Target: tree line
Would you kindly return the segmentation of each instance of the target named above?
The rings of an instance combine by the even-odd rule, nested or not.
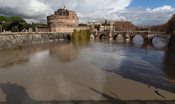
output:
[[[171,33],[175,31],[175,13],[167,23],[161,25],[153,26],[151,27],[152,31],[160,31],[164,32]]]
[[[30,29],[28,28],[32,28],[32,31],[36,31],[35,28],[37,25],[42,25],[44,24],[36,23],[30,23],[32,24],[27,23],[24,19],[18,16],[14,16],[8,17],[0,15],[0,23],[2,26],[2,30],[15,32],[20,32],[25,31]]]

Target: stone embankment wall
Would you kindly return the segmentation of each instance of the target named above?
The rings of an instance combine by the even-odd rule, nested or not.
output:
[[[23,45],[35,42],[39,42],[52,41],[57,41],[61,39],[61,40],[66,39],[71,39],[72,35],[71,33],[52,33],[48,32],[50,33],[0,33],[0,49],[5,48],[15,47],[16,46]]]

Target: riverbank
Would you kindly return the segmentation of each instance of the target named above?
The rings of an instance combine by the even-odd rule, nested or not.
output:
[[[38,42],[53,41],[55,41],[67,39],[71,39],[72,35],[71,37],[72,33],[60,33],[48,32],[50,33],[46,32],[39,32],[41,33],[35,32],[31,33],[19,32],[15,32],[13,33],[0,33],[0,49],[9,48],[15,47],[19,47],[27,44]]]

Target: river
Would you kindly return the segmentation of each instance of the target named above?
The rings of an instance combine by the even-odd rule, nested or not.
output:
[[[110,41],[105,40],[99,41],[78,42],[70,41],[49,42],[26,45],[19,49],[6,49],[0,50],[0,103],[5,104],[77,104],[111,104],[109,103],[116,104],[153,104],[151,103],[161,104],[168,103],[175,104],[175,53],[167,50],[166,45],[167,41],[161,38],[155,38],[152,44],[143,42],[142,38],[136,36],[133,42],[128,42],[121,39]]]

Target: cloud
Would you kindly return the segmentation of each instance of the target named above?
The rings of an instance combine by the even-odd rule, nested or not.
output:
[[[158,25],[166,23],[171,17],[173,14],[174,12],[175,14],[175,9],[168,5],[164,5],[166,6],[159,7],[152,9],[148,8],[144,9],[146,8],[140,8],[128,9],[117,14],[118,15],[125,16],[126,20],[132,21],[135,25]]]
[[[0,14],[2,14],[8,16],[16,15],[28,19],[42,20],[46,20],[46,16],[50,15],[51,14],[56,10],[61,7],[63,7],[63,4],[65,4],[68,9],[76,11],[79,15],[80,19],[80,21],[85,21],[85,17],[92,18],[93,18],[96,20],[98,20],[101,16],[101,20],[107,14],[109,14],[115,11],[117,11],[125,9],[131,2],[131,0],[93,0],[95,1],[87,0],[63,0],[63,3],[62,0],[21,0],[17,0],[11,1],[13,0],[6,0],[4,3],[4,0],[0,0]]]
[[[110,14],[98,15],[94,16],[92,15],[88,15],[80,16],[80,20],[81,18],[82,22],[90,21],[104,21],[104,19],[107,19],[111,21],[118,21],[122,20],[126,21],[130,21],[134,24],[138,26],[147,25],[158,25],[166,23],[171,17],[175,11],[175,9],[168,5],[163,5],[165,6],[154,8],[155,9],[145,8],[134,8],[119,10],[115,12],[110,12]]]
[[[159,7],[152,10],[154,12],[163,12],[170,11],[174,11],[174,9],[172,7],[168,5],[164,5],[163,7]]]
[[[23,19],[28,23],[38,23],[42,21],[35,19]]]
[[[104,21],[104,19],[107,19],[113,21],[124,20],[133,22],[133,24],[138,25],[156,25],[166,23],[171,17],[174,12],[175,14],[175,9],[168,5],[163,6],[152,9],[148,8],[136,8],[138,7],[131,8],[127,8],[132,2],[133,0],[81,0],[31,0],[6,0],[4,3],[4,0],[0,0],[0,14],[2,14],[6,16],[14,16],[12,15],[20,16],[26,19],[28,22],[45,21],[47,16],[53,14],[57,9],[61,8],[65,4],[67,9],[71,10],[76,11],[79,17],[79,22],[82,23],[90,21]]]
[[[0,0],[0,14],[2,14],[8,16],[12,16],[17,15],[15,16],[20,16],[27,19],[33,19],[31,18],[35,19],[42,20],[46,18],[46,15],[48,15],[53,11],[51,7],[48,5],[38,0],[9,0],[3,1],[5,0]]]

